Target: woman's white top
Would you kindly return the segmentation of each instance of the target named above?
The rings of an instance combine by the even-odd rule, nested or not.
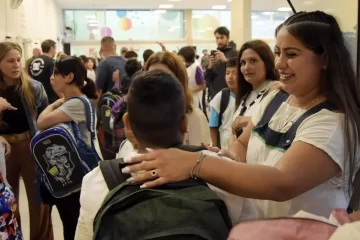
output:
[[[251,200],[257,204],[260,216],[267,218],[290,216],[294,215],[301,210],[321,216],[328,217],[333,209],[338,208],[348,208],[348,203],[342,185],[342,178],[333,177],[333,178],[294,198],[285,202],[278,202],[267,200]],[[338,113],[324,109],[307,118],[302,122],[298,128],[293,142],[300,141],[312,145],[328,154],[331,158],[340,168],[344,173],[344,137],[343,128],[344,114]],[[284,152],[267,146],[261,137],[252,132],[248,146],[246,158],[248,164],[259,164],[274,167],[283,156]],[[301,109],[291,106],[286,102],[284,102],[269,122],[269,127],[276,131],[284,125],[284,119],[291,121],[295,121],[301,114],[295,114]],[[253,112],[252,119],[253,124],[256,126],[260,120],[267,106],[279,91],[272,91],[264,99]],[[285,132],[292,126],[289,124],[280,132]]]
[[[233,116],[233,121],[237,118],[244,107],[245,105],[246,109],[243,115],[244,116],[252,116],[252,115],[254,111],[261,101],[264,94],[272,87],[275,82],[273,81],[266,81],[256,89],[251,91],[247,97],[241,101],[239,106],[237,110],[235,112]]]

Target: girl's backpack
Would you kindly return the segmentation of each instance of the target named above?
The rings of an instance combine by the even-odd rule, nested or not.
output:
[[[53,127],[39,133],[31,140],[31,150],[37,165],[39,171],[41,175],[41,181],[52,195],[56,198],[62,198],[80,190],[83,177],[89,172],[96,167],[101,160],[96,151],[94,146],[95,134],[95,112],[89,100],[85,97],[76,97],[84,103],[87,122],[87,128],[91,135],[91,146],[88,146],[85,142],[76,123],[72,122],[59,124]]]

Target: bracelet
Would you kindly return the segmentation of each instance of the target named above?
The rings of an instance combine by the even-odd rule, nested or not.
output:
[[[206,155],[201,152],[200,151],[200,155],[195,164],[192,168],[190,174],[191,178],[193,179],[197,179],[199,178],[200,170],[203,160],[207,155]]]

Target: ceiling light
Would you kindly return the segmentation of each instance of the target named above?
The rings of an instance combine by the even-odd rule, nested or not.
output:
[[[166,13],[166,10],[154,10],[153,13],[156,14],[162,14]]]
[[[293,10],[289,7],[281,7],[276,10],[280,11],[291,11]]]
[[[95,19],[88,19],[87,22],[90,23],[97,23],[99,22]]]
[[[96,23],[91,23],[93,24],[89,24],[89,26],[96,27],[99,25]]]
[[[88,19],[96,19],[96,16],[94,15],[89,15],[85,17]]]
[[[158,8],[167,9],[173,8],[173,5],[171,4],[163,4],[158,6],[160,7]]]
[[[273,13],[271,12],[262,12],[263,15],[271,15]]]
[[[253,15],[252,14],[251,19],[257,19],[259,17],[255,15]]]
[[[305,0],[304,5],[312,5],[314,3],[311,1],[306,1]]]
[[[232,2],[232,0],[227,0],[228,2]]]
[[[212,6],[212,9],[218,9],[219,10],[228,8],[225,6],[227,5],[216,5]]]

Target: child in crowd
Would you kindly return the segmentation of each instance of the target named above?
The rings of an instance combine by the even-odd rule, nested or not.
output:
[[[131,82],[132,78],[137,75],[141,71],[142,67],[140,63],[136,60],[130,60],[126,62],[125,68],[127,75],[122,80],[120,85],[119,83],[119,90],[121,97],[115,104],[112,108],[112,115],[110,121],[110,126],[113,130],[113,145],[115,149],[119,149],[120,145],[126,138],[124,131],[124,127],[123,123],[122,118],[124,114],[127,110],[126,101],[127,103],[127,96],[128,92]]]
[[[228,89],[225,89],[216,94],[210,103],[210,113],[209,124],[210,130],[213,146],[216,146],[220,148],[227,148],[229,139],[232,134],[232,122],[234,113],[236,109],[236,96],[238,91],[237,72],[237,58],[229,58],[226,67],[226,74],[225,78]],[[221,103],[227,103],[226,108],[221,109]]]
[[[85,142],[88,146],[92,146],[91,134],[87,128],[87,121],[91,120],[86,118],[85,107],[82,101],[76,97],[85,96],[90,99],[96,99],[97,97],[95,84],[91,79],[87,78],[87,72],[85,66],[79,58],[72,57],[68,56],[56,61],[55,65],[54,72],[51,78],[51,84],[54,90],[58,95],[62,94],[64,97],[49,105],[39,116],[37,121],[37,125],[40,130],[44,130],[52,127],[59,123],[74,122],[78,125],[79,130]],[[48,190],[44,186],[42,193],[42,197],[45,203],[47,204],[56,206],[63,224],[64,234],[64,240],[70,240],[74,239],[75,231],[79,214],[80,204],[79,205],[80,192],[75,192],[68,196],[61,198],[56,198],[51,195]],[[98,148],[99,149],[97,140],[95,139],[94,143],[97,151],[99,153]],[[45,183],[41,183],[43,186]]]
[[[124,116],[124,125],[132,130],[139,144],[137,152],[133,152],[129,157],[139,154],[145,153],[147,148],[157,149],[162,148],[180,147],[183,143],[185,134],[187,130],[187,117],[185,107],[185,100],[183,88],[177,79],[173,76],[160,70],[155,70],[143,73],[133,80],[128,93],[128,112]],[[93,235],[93,227],[94,219],[109,191],[103,175],[99,167],[98,167],[84,177],[82,186],[80,202],[81,206],[80,214],[76,234],[76,240],[92,239]],[[235,224],[242,220],[252,219],[257,218],[257,214],[247,199],[230,194],[208,184],[208,185],[226,204],[232,223]],[[205,154],[215,154],[208,151]],[[227,158],[223,161],[230,161]]]
[[[197,60],[196,62],[196,55],[195,51],[193,47],[188,46],[186,47],[181,48],[178,54],[182,59],[185,64],[188,76],[189,82],[189,87],[192,93],[194,99],[193,104],[201,109],[203,109],[202,102],[202,97],[203,91],[206,87],[203,71],[202,72],[201,66]]]
[[[96,80],[96,62],[94,58],[88,58],[88,60],[86,64],[87,72],[87,77],[95,82]]]

